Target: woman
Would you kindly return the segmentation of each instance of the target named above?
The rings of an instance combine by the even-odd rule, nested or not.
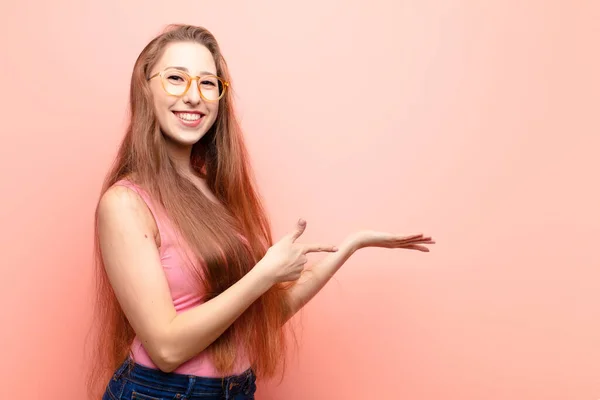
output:
[[[302,220],[285,236],[274,244],[266,214],[254,186],[241,131],[234,113],[227,66],[213,35],[202,27],[173,25],[144,48],[134,65],[130,93],[131,121],[114,165],[105,182],[96,211],[96,248],[98,295],[95,321],[99,329],[89,388],[90,398],[115,399],[253,399],[256,388],[256,377],[272,377],[280,369],[286,350],[285,322],[313,297],[356,250],[368,246],[404,248],[426,251],[432,239],[419,234],[407,237],[377,232],[364,231],[349,235],[339,247],[323,244],[303,244],[298,241],[307,224]],[[305,266],[308,252],[330,252],[329,256],[309,270]]]

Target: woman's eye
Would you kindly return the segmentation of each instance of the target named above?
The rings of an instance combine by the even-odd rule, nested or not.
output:
[[[216,83],[212,81],[205,80],[200,83],[203,85],[207,85],[216,86]]]

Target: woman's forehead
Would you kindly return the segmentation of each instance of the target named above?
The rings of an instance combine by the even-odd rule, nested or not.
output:
[[[156,66],[161,70],[170,67],[176,67],[187,72],[192,75],[200,75],[208,73],[215,74],[217,73],[214,59],[210,51],[204,46],[200,44],[191,42],[175,42],[167,45]]]

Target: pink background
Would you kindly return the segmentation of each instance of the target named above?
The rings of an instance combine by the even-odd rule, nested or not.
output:
[[[216,33],[231,68],[238,106],[260,187],[272,217],[276,238],[289,230],[300,216],[309,222],[303,241],[338,241],[352,231],[362,228],[433,235],[438,243],[430,254],[369,248],[353,256],[330,284],[304,309],[300,352],[292,358],[284,383],[261,382],[258,399],[571,400],[600,399],[600,189],[598,181],[600,141],[600,51],[600,4],[592,1],[463,1],[310,0],[301,2],[261,1],[37,1],[4,2],[1,7],[2,141],[0,164],[0,250],[2,255],[0,289],[0,399],[83,399],[83,344],[90,312],[92,216],[100,185],[125,128],[129,78],[134,61],[146,42],[168,22],[202,24]]]

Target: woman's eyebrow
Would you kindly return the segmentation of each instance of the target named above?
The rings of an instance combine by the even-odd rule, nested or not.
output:
[[[189,73],[189,72],[188,68],[181,66],[169,66],[165,68],[170,68],[179,70]],[[200,75],[216,75],[215,73],[207,71],[200,71]]]

